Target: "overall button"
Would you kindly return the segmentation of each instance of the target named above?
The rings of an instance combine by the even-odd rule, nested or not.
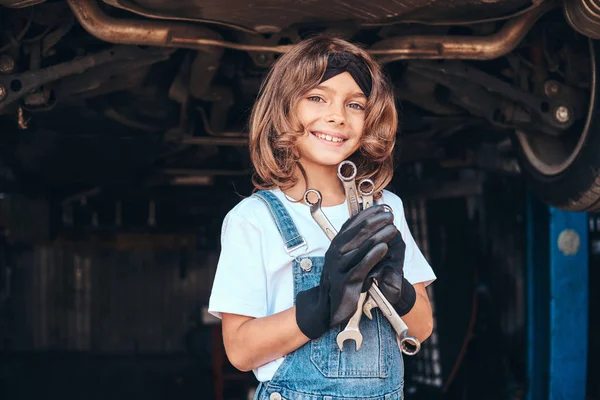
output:
[[[305,258],[300,261],[300,266],[302,270],[306,272],[310,272],[312,268],[312,262],[309,258]]]
[[[277,392],[275,392],[271,394],[269,398],[271,400],[282,400],[282,396]]]

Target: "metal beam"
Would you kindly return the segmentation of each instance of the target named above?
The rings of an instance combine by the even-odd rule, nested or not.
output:
[[[527,215],[528,243],[527,272],[528,288],[528,391],[527,396],[528,400],[549,399],[585,400],[586,396],[588,331],[588,213],[577,213],[564,211],[543,205],[529,194]]]

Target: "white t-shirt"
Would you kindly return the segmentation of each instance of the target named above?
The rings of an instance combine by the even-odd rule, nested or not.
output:
[[[209,313],[221,319],[221,313],[230,313],[260,318],[286,310],[293,306],[293,285],[292,258],[285,250],[283,241],[266,205],[259,199],[249,196],[236,205],[226,216],[222,225],[221,240],[221,251],[209,303]],[[405,278],[413,284],[423,282],[427,285],[436,279],[434,272],[413,239],[406,222],[402,200],[396,195],[384,189],[383,197],[379,202],[389,205],[394,212],[394,221],[406,244],[404,268]],[[323,256],[330,245],[330,241],[312,217],[307,205],[290,201],[280,189],[271,190],[284,205],[294,221],[299,232],[308,244],[308,249],[293,252],[292,256]],[[349,216],[347,202],[334,206],[321,208],[334,227],[338,231]],[[269,381],[283,361],[283,357],[252,370],[259,381]]]

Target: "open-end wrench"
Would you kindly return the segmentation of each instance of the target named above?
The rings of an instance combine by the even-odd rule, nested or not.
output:
[[[341,181],[344,187],[345,192],[349,210],[350,216],[356,215],[359,211],[359,207],[357,191],[355,179],[357,174],[357,167],[352,161],[346,160],[341,162],[338,166],[338,176]],[[351,171],[350,176],[347,173],[348,166]]]
[[[371,309],[378,307],[382,313],[388,320],[398,336],[400,344],[400,348],[403,353],[409,355],[413,355],[419,352],[421,345],[418,339],[408,334],[408,327],[401,318],[393,307],[385,297],[378,287],[376,282],[374,282],[369,289],[369,299],[364,302],[363,306],[363,310],[366,316],[370,319],[372,319]]]
[[[339,349],[343,352],[344,342],[347,340],[355,340],[355,348],[357,352],[360,348],[362,343],[362,335],[359,329],[359,325],[363,310],[363,305],[366,299],[367,292],[362,292],[359,297],[357,307],[357,309],[347,324],[344,330],[339,333],[336,338]]]

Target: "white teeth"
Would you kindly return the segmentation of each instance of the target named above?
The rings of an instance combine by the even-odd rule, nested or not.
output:
[[[315,133],[315,137],[316,136],[324,140],[330,141],[333,142],[342,142],[343,140],[342,138],[332,137],[332,136],[319,133]]]

